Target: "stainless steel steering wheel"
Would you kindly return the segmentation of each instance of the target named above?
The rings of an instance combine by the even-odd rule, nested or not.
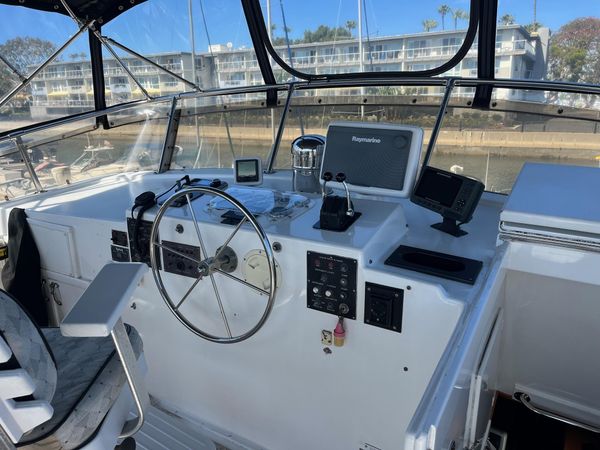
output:
[[[208,187],[194,186],[179,191],[172,196],[160,207],[153,224],[151,232],[150,258],[153,275],[161,295],[169,309],[184,326],[197,335],[209,341],[226,344],[240,342],[254,335],[264,324],[268,318],[274,303],[276,292],[277,280],[275,260],[269,239],[261,226],[253,215],[249,212],[245,206],[232,196],[220,190]],[[229,236],[217,250],[213,256],[209,256],[201,234],[196,214],[192,205],[192,196],[196,193],[207,194],[227,200],[232,205],[241,213],[242,218]],[[215,274],[220,275],[227,279],[235,281],[268,297],[264,310],[257,323],[247,331],[236,336],[232,333],[215,278]],[[237,264],[235,252],[227,246],[245,223],[250,223],[261,243],[266,256],[269,270],[269,289],[265,290],[241,279],[232,274]],[[200,246],[200,260],[172,248],[167,244],[159,241],[159,227],[166,212],[177,200],[184,198],[189,210]],[[195,325],[180,309],[182,305],[189,297],[195,287],[205,278],[209,278],[212,285],[226,332],[226,336],[220,336],[208,333]],[[198,276],[192,285],[178,302],[174,302],[165,287],[157,259],[159,249],[173,253],[198,265]]]

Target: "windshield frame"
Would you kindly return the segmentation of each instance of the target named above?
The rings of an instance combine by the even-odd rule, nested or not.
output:
[[[430,69],[414,71],[391,71],[381,72],[369,71],[335,74],[312,74],[300,71],[292,67],[284,61],[275,49],[269,37],[265,20],[259,0],[247,0],[251,2],[253,17],[256,17],[256,23],[262,42],[272,59],[283,69],[298,79],[310,81],[319,80],[356,79],[361,78],[376,79],[380,79],[392,77],[430,77],[442,74],[447,71],[455,67],[467,54],[475,40],[479,26],[480,18],[480,2],[485,0],[470,0],[469,23],[463,43],[454,56],[440,66]]]

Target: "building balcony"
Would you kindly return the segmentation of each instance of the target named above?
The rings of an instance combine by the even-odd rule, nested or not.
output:
[[[157,75],[165,72],[151,65],[127,65],[128,69],[135,75]],[[104,73],[105,77],[116,76],[128,76],[127,72],[119,65],[112,63],[111,67],[104,67]],[[163,64],[162,67],[172,72],[180,75],[183,71],[181,64]]]
[[[452,45],[433,46],[417,48],[393,49],[369,52],[367,47],[364,51],[363,64],[375,63],[380,64],[419,61],[433,61],[437,60],[441,63],[451,59],[459,50],[462,44]],[[279,54],[286,64],[291,65],[295,68],[303,68],[314,67],[318,64],[341,66],[348,66],[359,65],[360,54],[356,52],[341,52],[334,54],[321,54],[302,56],[295,56],[290,59],[284,50]],[[518,40],[507,42],[498,42],[496,46],[496,55],[513,54],[522,54],[526,53],[535,54],[535,48],[528,40]],[[258,69],[258,62],[253,60],[221,62],[217,60],[216,65],[218,71],[227,72],[241,72],[247,70]],[[477,52],[476,42],[469,50],[467,56],[474,56]]]
[[[75,107],[82,108],[80,107],[90,108],[94,108],[94,100],[80,100],[60,99],[38,100],[34,99],[33,106],[50,107]]]
[[[239,71],[248,70],[259,69],[258,61],[254,59],[241,61],[220,61],[217,59],[216,63],[216,67],[218,71],[225,71],[223,72],[232,71]]]
[[[87,90],[84,84],[79,86],[68,86],[67,88],[67,92],[71,94],[85,94]]]
[[[126,93],[130,93],[131,89],[129,84],[109,84],[110,91],[117,94]]]

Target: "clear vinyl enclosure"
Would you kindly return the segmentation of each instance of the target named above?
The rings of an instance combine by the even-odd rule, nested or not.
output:
[[[465,41],[470,23],[469,1],[453,1],[442,4],[426,1],[406,14],[405,2],[339,0],[328,4],[263,0],[259,8],[271,43],[284,65],[265,53],[262,69],[241,2],[233,0],[218,2],[173,2],[161,0],[141,3],[108,23],[97,22],[98,28],[77,25],[69,16],[20,7],[0,5],[0,144],[1,163],[0,189],[6,199],[87,179],[130,170],[158,170],[162,152],[166,147],[172,101],[181,115],[169,169],[230,168],[236,156],[258,156],[274,170],[290,169],[290,142],[300,134],[326,134],[329,122],[340,120],[410,124],[424,128],[423,157],[429,151],[429,164],[482,179],[488,191],[508,193],[525,160],[593,166],[600,165],[600,150],[597,145],[599,104],[597,91],[584,85],[600,83],[600,11],[594,2],[575,0],[559,14],[555,4],[527,6],[512,0],[499,0],[494,51],[495,78],[523,83],[492,89],[485,107],[476,104],[479,49],[477,37],[454,67],[436,77],[403,83],[401,77],[391,81],[327,84],[327,74],[339,76],[433,70],[453,59]],[[103,93],[95,88],[89,40],[98,33],[101,37]],[[449,77],[456,81],[434,143],[430,144]],[[531,80],[566,81],[584,86],[579,90],[527,86]],[[322,77],[321,84],[305,83],[289,71]],[[264,70],[270,68],[277,84],[265,85]],[[283,115],[290,85],[294,86],[288,109]],[[100,99],[112,110],[103,114]],[[15,92],[22,80],[27,80],[22,89]],[[315,14],[302,13],[309,7]],[[51,120],[55,125],[40,125]]]

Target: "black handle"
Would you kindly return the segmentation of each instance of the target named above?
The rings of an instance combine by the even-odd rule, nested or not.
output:
[[[323,175],[323,180],[327,182],[331,181],[333,178],[333,176],[331,172],[325,172]]]
[[[343,173],[341,172],[337,174],[335,178],[336,178],[336,181],[341,183],[345,181],[346,179],[346,175]]]

